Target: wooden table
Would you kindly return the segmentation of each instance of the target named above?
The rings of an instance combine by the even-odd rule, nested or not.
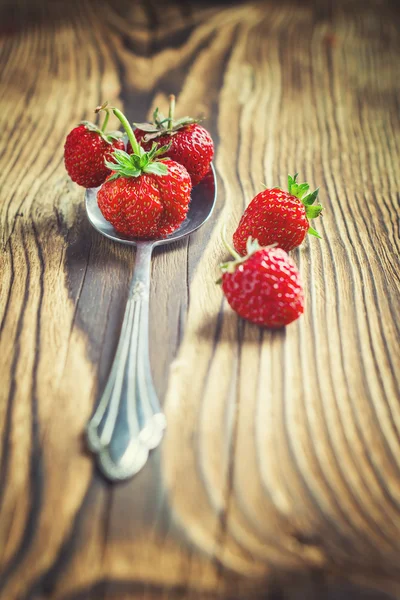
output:
[[[1,233],[0,571],[1,600],[202,599],[206,600],[377,599],[400,597],[399,218],[399,12],[396,0],[216,2],[48,1],[5,1],[0,8],[1,136]],[[82,190],[70,181],[63,167],[63,143],[68,130],[80,120],[93,117],[93,108],[105,98],[123,108],[131,120],[145,120],[156,104],[165,107],[169,92],[178,94],[177,115],[204,113],[217,147],[218,205],[212,220],[190,239],[154,256],[151,305],[151,353],[153,374],[170,426],[160,451],[154,452],[147,467],[129,483],[111,486],[100,477],[85,449],[82,433],[107,376],[116,346],[135,252],[109,242],[92,230],[85,216]],[[275,334],[240,321],[228,308],[215,281],[218,263],[227,256],[219,238],[223,222],[231,234],[246,204],[265,184],[284,185],[288,171],[320,187],[324,213],[318,225],[324,240],[311,239],[294,255],[306,285],[306,313],[298,322]]]

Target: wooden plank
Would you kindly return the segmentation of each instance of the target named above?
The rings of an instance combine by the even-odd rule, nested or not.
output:
[[[74,1],[70,2],[3,2],[0,6],[1,136],[0,273],[0,598],[5,600],[170,599],[369,599],[400,598],[399,571],[399,253],[397,168],[399,156],[399,13],[391,0],[319,2],[261,1],[231,3]],[[132,251],[102,239],[91,229],[84,215],[82,191],[69,181],[63,166],[63,141],[71,125],[91,116],[93,108],[103,99],[122,106],[132,120],[143,119],[172,92],[178,94],[177,113],[204,114],[217,146],[218,206],[213,219],[188,241],[155,253],[152,272],[151,347],[153,374],[169,420],[167,437],[146,468],[129,483],[111,487],[101,479],[85,451],[82,432],[109,371],[115,349],[134,258]],[[323,241],[311,239],[293,255],[302,273],[307,293],[306,315],[284,331],[272,333],[239,321],[228,308],[215,281],[218,263],[226,257],[219,236],[223,222],[232,232],[245,206],[262,185],[284,184],[288,170],[321,187]]]

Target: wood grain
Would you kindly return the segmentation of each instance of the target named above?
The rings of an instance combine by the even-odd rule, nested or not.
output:
[[[381,600],[400,597],[399,220],[399,12],[395,0],[206,2],[56,1],[3,1],[0,5],[1,138],[0,155],[0,274],[0,598],[6,600],[222,599],[237,600],[358,599]],[[128,484],[112,486],[102,481],[85,449],[81,433],[107,376],[117,342],[134,256],[130,249],[117,246],[95,234],[85,218],[82,191],[69,181],[63,166],[63,140],[73,124],[92,115],[93,108],[103,99],[122,106],[132,121],[146,118],[156,104],[165,104],[169,92],[178,94],[177,114],[204,112],[217,147],[218,207],[212,220],[188,240],[154,255],[151,306],[151,346],[153,374],[170,426],[161,450],[153,453],[149,465]],[[218,264],[225,256],[219,233],[224,222],[232,232],[245,206],[262,185],[284,184],[287,172],[297,171],[320,190],[325,210],[319,226],[324,241],[310,239],[295,255],[307,289],[305,316],[284,331],[270,333],[239,320],[228,308],[214,282]]]

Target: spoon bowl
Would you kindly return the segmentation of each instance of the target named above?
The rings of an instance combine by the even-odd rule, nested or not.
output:
[[[136,247],[136,259],[121,331],[116,353],[105,388],[99,400],[95,411],[87,426],[87,437],[89,449],[97,455],[100,469],[107,478],[114,481],[127,479],[135,474],[146,464],[150,450],[158,446],[161,441],[166,425],[166,421],[153,385],[149,356],[148,324],[151,258],[154,247],[178,241],[189,235],[198,229],[211,217],[216,201],[217,187],[214,167],[211,164],[211,173],[193,189],[187,217],[178,229],[166,237],[148,240],[135,239],[119,234],[103,216],[97,204],[97,188],[86,190],[85,201],[87,215],[91,224],[99,233],[116,242]]]

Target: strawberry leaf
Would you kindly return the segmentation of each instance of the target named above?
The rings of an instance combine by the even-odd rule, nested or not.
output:
[[[111,161],[105,161],[105,165],[116,174],[119,176],[132,177],[137,177],[141,174],[141,170],[136,168],[133,164],[129,165],[122,165],[110,162]]]
[[[309,219],[313,219],[318,217],[323,209],[323,207],[319,204],[315,205],[306,206],[306,217]]]
[[[308,192],[309,188],[309,184],[308,183],[304,183],[296,186],[297,188],[295,195],[300,199]]]
[[[313,228],[310,226],[308,230],[308,234],[312,235],[320,239],[323,239],[321,235]]]
[[[302,201],[305,206],[309,206],[313,204],[317,198],[319,193],[319,188],[316,189],[316,190],[309,194],[304,198],[303,197]]]
[[[175,130],[188,125],[191,124],[198,123],[200,119],[197,119],[186,116],[186,117],[181,118],[174,121],[173,120],[173,124],[172,129]]]
[[[120,133],[121,137],[123,134],[119,132],[112,132],[108,134],[105,134],[98,126],[91,122],[87,121],[82,121],[81,120],[80,125],[84,125],[87,130],[97,134],[107,143],[111,145],[112,143],[112,138],[116,138],[115,136]]]
[[[136,171],[140,166],[140,157],[135,155],[131,156],[124,151],[116,149],[112,155],[114,162],[110,164],[116,164],[117,166],[130,171],[133,166]]]
[[[153,114],[153,119],[155,124],[158,126],[167,121],[169,120],[160,112],[158,108],[156,108]]]
[[[85,126],[89,131],[92,131],[98,133],[101,131],[98,126],[91,122],[87,121],[81,121],[80,124]]]
[[[300,184],[296,183],[297,175],[296,173],[294,177],[288,176],[288,189],[290,194],[300,199],[302,199],[304,195],[308,192],[309,188],[309,184],[308,183],[304,183]]]
[[[115,180],[119,178],[121,176],[118,173],[114,172],[109,178],[108,176],[107,182],[110,182]]]
[[[133,123],[134,126],[139,130],[151,133],[157,132],[158,130],[157,126],[155,124],[149,123],[145,122],[147,123]]]
[[[158,146],[156,142],[153,142],[152,146],[148,154],[149,159],[152,159],[156,155],[157,149]]]
[[[152,174],[157,175],[164,175],[168,174],[168,169],[166,165],[160,162],[152,162],[154,163],[149,163],[143,170],[144,173]]]
[[[163,154],[169,150],[171,146],[171,141],[169,144],[158,147],[155,153],[154,154],[155,157],[159,156]]]
[[[110,141],[115,140],[119,140],[123,137],[123,133],[119,131],[114,131],[106,134],[106,138]]]
[[[288,190],[291,195],[292,192],[292,188],[295,184],[296,186],[296,181],[298,174],[297,172],[293,177],[290,175],[288,175]]]
[[[116,149],[115,151],[114,149],[113,156],[114,158],[118,159],[118,161],[129,163],[131,162],[130,155],[126,152],[125,151],[120,149]]]
[[[147,142],[155,139],[167,132],[161,131],[157,131],[159,132],[148,134],[146,134],[143,138],[145,142]]]

